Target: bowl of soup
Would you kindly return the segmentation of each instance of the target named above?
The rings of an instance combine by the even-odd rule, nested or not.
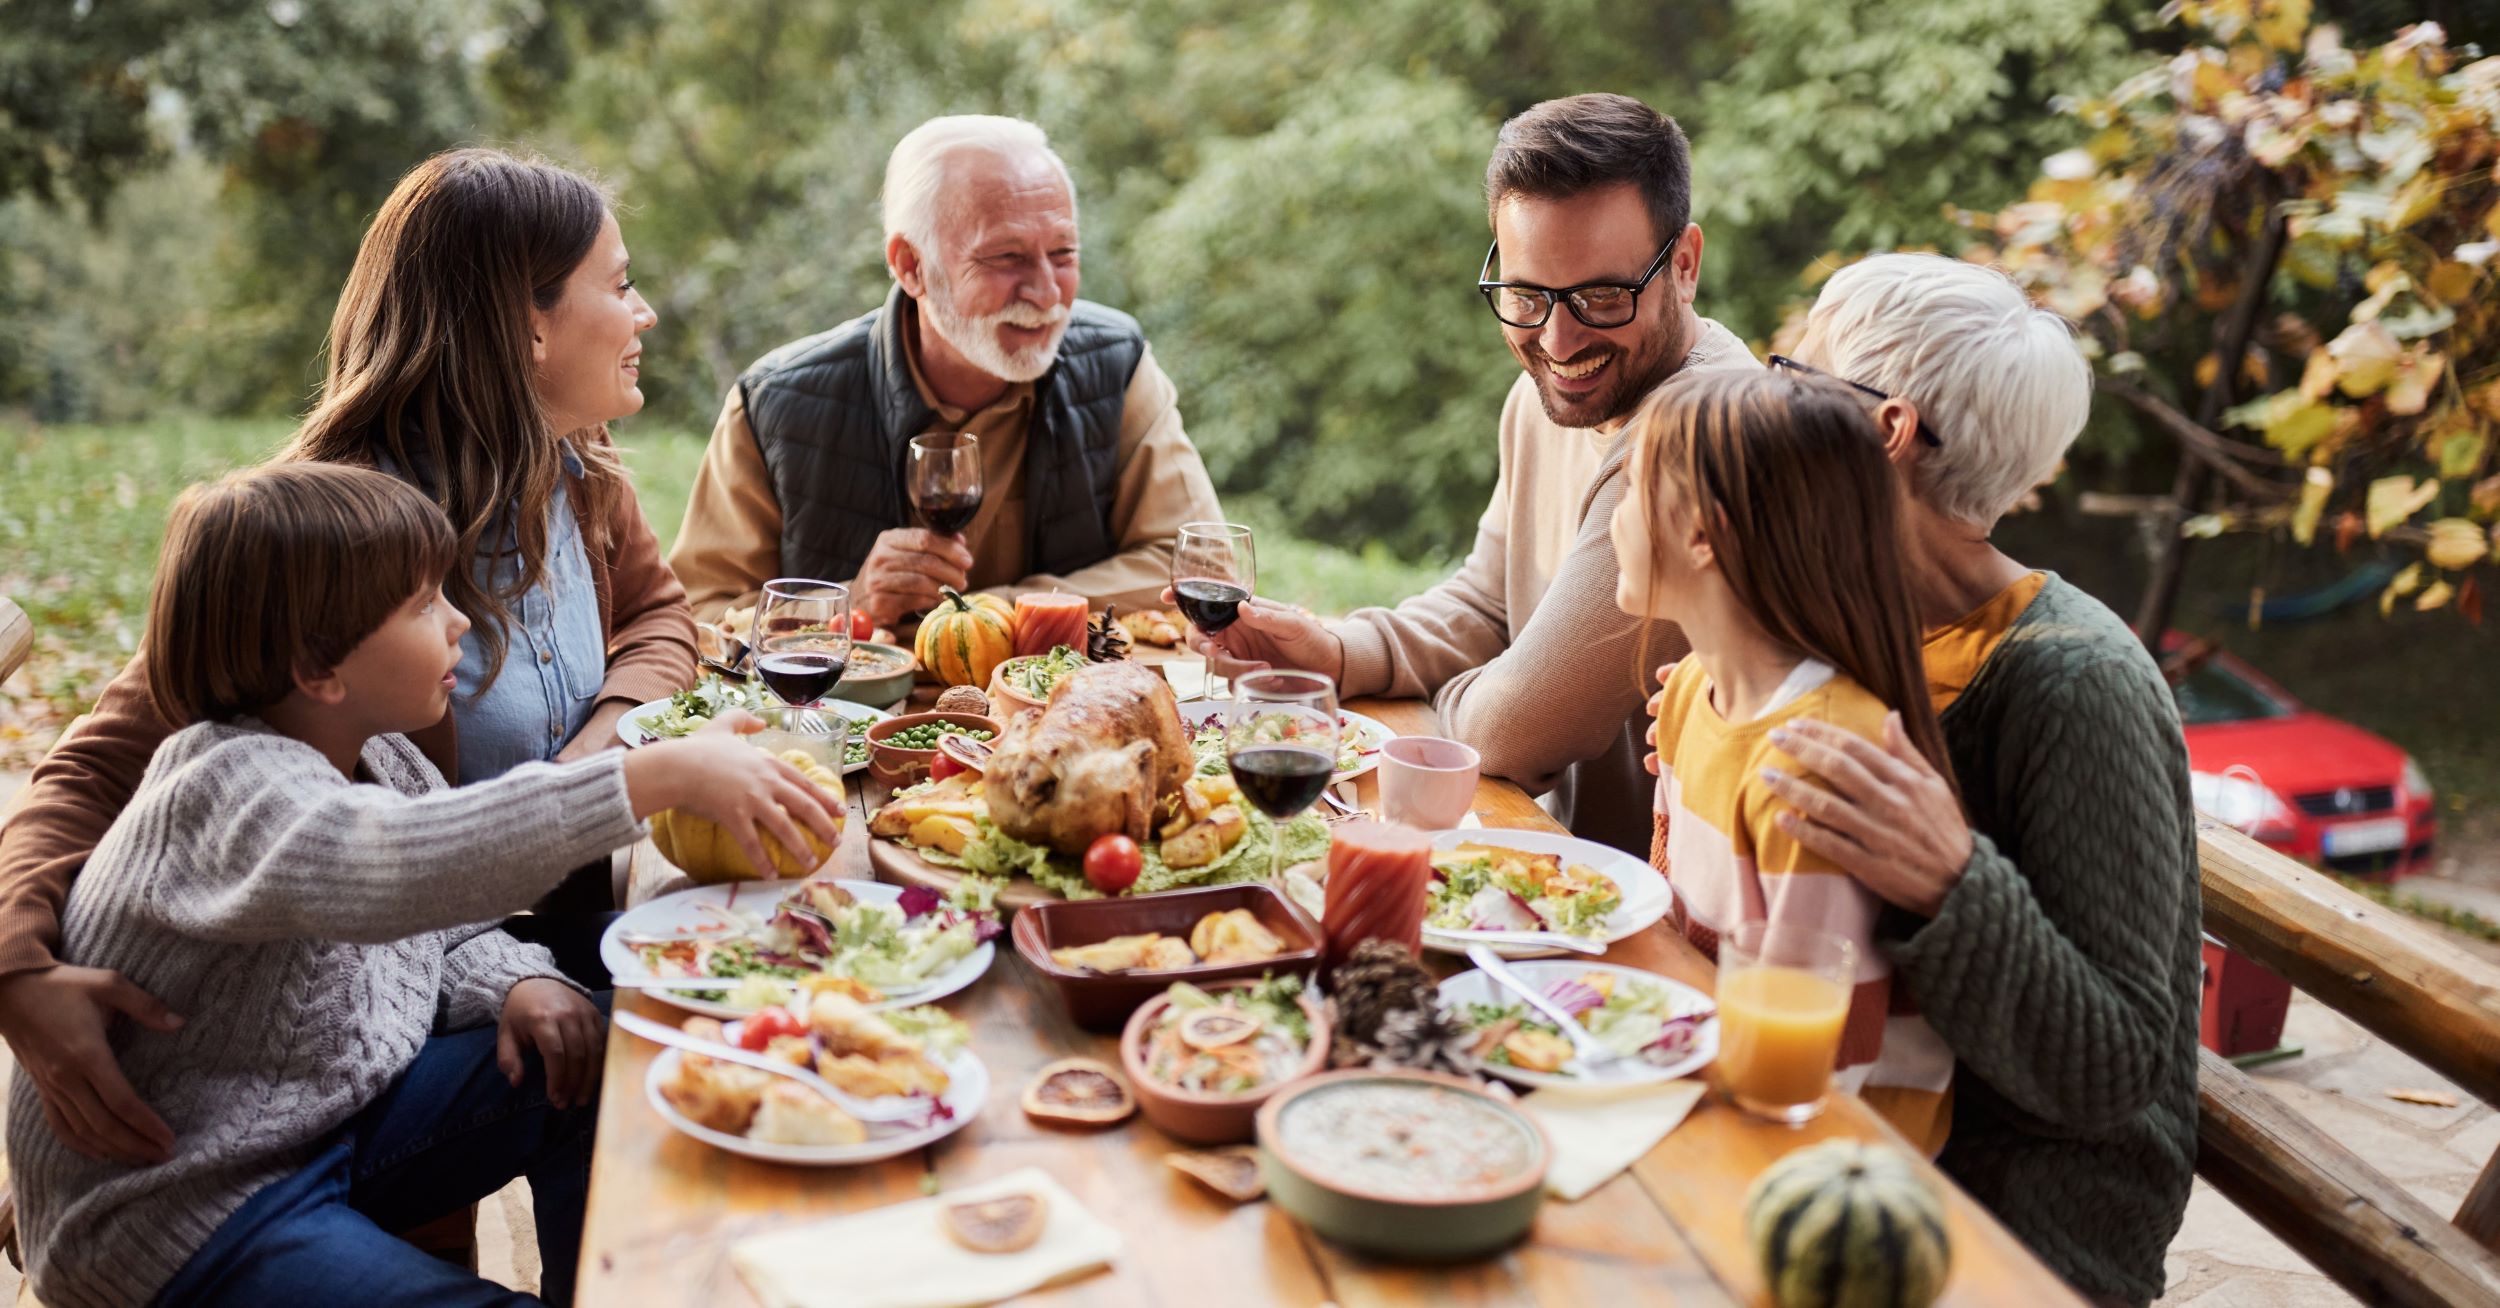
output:
[[[1491,1255],[1525,1237],[1541,1205],[1552,1148],[1540,1128],[1518,1107],[1458,1078],[1420,1072],[1357,1070],[1323,1074],[1285,1087],[1262,1106],[1256,1123],[1261,1168],[1271,1200],[1326,1239],[1364,1253],[1404,1259],[1447,1261]]]
[[[841,697],[876,708],[890,708],[908,697],[913,689],[918,665],[914,653],[899,646],[858,641],[852,647],[838,691]]]

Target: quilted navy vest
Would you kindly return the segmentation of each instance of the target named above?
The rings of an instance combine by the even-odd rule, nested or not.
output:
[[[757,362],[738,379],[744,406],[782,512],[781,565],[784,575],[846,580],[855,576],[881,531],[914,524],[905,475],[909,441],[936,422],[912,382],[901,339],[903,294],[897,286],[882,307],[840,327],[784,345]],[[1062,574],[1102,561],[1116,552],[1110,523],[1124,398],[1146,346],[1140,325],[1127,314],[1079,299],[1053,366],[1037,382],[1026,454],[1027,572]]]

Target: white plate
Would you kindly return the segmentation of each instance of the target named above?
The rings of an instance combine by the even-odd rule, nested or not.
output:
[[[642,725],[644,718],[664,713],[671,701],[659,700],[640,705],[619,718],[616,729],[620,740],[629,747],[645,745],[659,739]],[[896,716],[890,712],[847,700],[827,700],[820,706],[823,710],[837,713],[854,724],[853,738],[857,739],[862,729],[856,725],[861,722],[880,722]],[[863,757],[860,761],[846,765],[844,775],[850,775],[865,770],[868,761]]]
[[[645,979],[654,975],[634,950],[623,943],[622,936],[691,934],[694,929],[720,923],[720,916],[701,907],[709,905],[769,916],[772,906],[800,890],[804,880],[792,879],[695,887],[649,901],[619,916],[601,937],[601,961],[618,980]],[[982,942],[973,952],[919,988],[894,993],[870,1008],[880,1011],[924,1004],[960,991],[977,981],[996,959],[995,942]],[[657,990],[646,992],[654,998],[692,1012],[725,1019],[741,1018],[752,1010],[682,992]],[[898,902],[905,888],[874,881],[840,879],[835,882],[865,903],[890,905]]]
[[[1701,1023],[1693,1049],[1678,1062],[1659,1066],[1633,1059],[1613,1066],[1620,1070],[1595,1080],[1574,1074],[1537,1072],[1489,1062],[1483,1065],[1486,1073],[1525,1087],[1545,1088],[1600,1084],[1631,1084],[1674,1079],[1695,1072],[1715,1058],[1719,1042],[1719,1022],[1715,1016]],[[1595,971],[1616,975],[1619,984],[1634,983],[1669,990],[1675,1012],[1684,1013],[1715,1008],[1712,997],[1669,978],[1623,966],[1575,959],[1561,958],[1512,963],[1512,970],[1541,990]],[[1438,990],[1443,1007],[1455,1014],[1468,1004],[1512,1004],[1522,1002],[1480,970],[1471,969],[1444,980]]]
[[[1380,748],[1398,734],[1381,722],[1361,713],[1340,711],[1340,724],[1356,727],[1361,733],[1359,767],[1338,772],[1331,778],[1331,784],[1363,776],[1375,770],[1378,765]],[[1212,719],[1228,715],[1241,709],[1239,702],[1227,700],[1195,700],[1179,705],[1182,719],[1193,737]]]
[[[733,1153],[765,1161],[811,1166],[847,1166],[884,1160],[921,1148],[964,1128],[980,1112],[991,1085],[984,1063],[969,1050],[960,1050],[940,1062],[951,1082],[941,1101],[951,1114],[922,1128],[870,1123],[867,1140],[855,1145],[799,1145],[765,1142],[702,1127],[680,1115],[661,1092],[661,1086],[673,1078],[683,1053],[673,1048],[663,1050],[646,1076],[646,1095],[654,1110],[676,1130],[695,1139]]]
[[[1645,860],[1605,845],[1555,833],[1506,828],[1469,828],[1435,833],[1432,843],[1436,853],[1469,843],[1558,856],[1566,866],[1581,865],[1614,881],[1622,893],[1622,903],[1600,923],[1602,930],[1590,938],[1607,945],[1630,937],[1660,921],[1674,900],[1666,879]],[[1422,940],[1427,948],[1464,955],[1464,931],[1445,931],[1438,935],[1428,925]],[[1529,946],[1500,945],[1495,950],[1506,958],[1551,957],[1556,951]]]

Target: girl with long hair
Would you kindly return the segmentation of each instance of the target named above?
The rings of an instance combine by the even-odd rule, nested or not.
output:
[[[1674,885],[1678,927],[1714,958],[1720,935],[1746,920],[1807,925],[1847,938],[1856,948],[1856,983],[1838,1057],[1844,1080],[1930,1152],[1940,1147],[1953,1058],[1889,985],[1889,965],[1874,944],[1882,900],[1797,842],[1783,826],[1765,772],[1805,773],[1783,749],[1785,723],[1810,716],[1878,741],[1898,732],[1941,769],[1948,767],[1941,732],[1926,692],[1919,624],[1902,568],[1900,490],[1865,400],[1840,384],[1748,369],[1698,373],[1659,390],[1629,423],[1626,491],[1611,528],[1620,569],[1617,603],[1629,615],[1675,620],[1693,649],[1667,680],[1658,720],[1659,767],[1652,860]]]
[[[439,721],[407,735],[446,781],[478,782],[530,761],[572,761],[615,743],[613,722],[632,706],[680,689],[695,673],[693,620],[606,435],[605,424],[638,411],[639,336],[657,321],[629,278],[625,245],[606,195],[587,177],[495,149],[458,149],[428,159],[404,177],[373,219],[348,278],[332,324],[327,373],[313,408],[279,457],[381,469],[414,486],[448,517],[457,549],[444,590],[475,625],[463,639],[454,692]],[[132,795],[159,743],[186,723],[166,721],[155,706],[145,665],[135,659],[33,774],[0,840],[0,1032],[75,1150],[134,1163],[163,1161],[172,1135],[116,1068],[105,1032],[115,1012],[162,1031],[176,1020],[165,1004],[112,972],[59,958],[61,910],[73,878]],[[514,920],[553,949],[568,973],[597,986],[597,913],[577,911]],[[605,859],[573,878],[565,908],[605,908],[611,895]]]

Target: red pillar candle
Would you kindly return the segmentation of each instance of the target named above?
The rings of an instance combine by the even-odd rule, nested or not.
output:
[[[1087,600],[1081,595],[1054,592],[1021,594],[1016,601],[1014,616],[1015,629],[1014,654],[1020,656],[1049,653],[1054,647],[1063,645],[1082,652],[1085,647],[1089,614]]]
[[[1419,956],[1430,874],[1431,837],[1402,824],[1368,821],[1341,822],[1332,831],[1322,926],[1325,939],[1324,977],[1345,961],[1360,942],[1375,938],[1400,943]]]

